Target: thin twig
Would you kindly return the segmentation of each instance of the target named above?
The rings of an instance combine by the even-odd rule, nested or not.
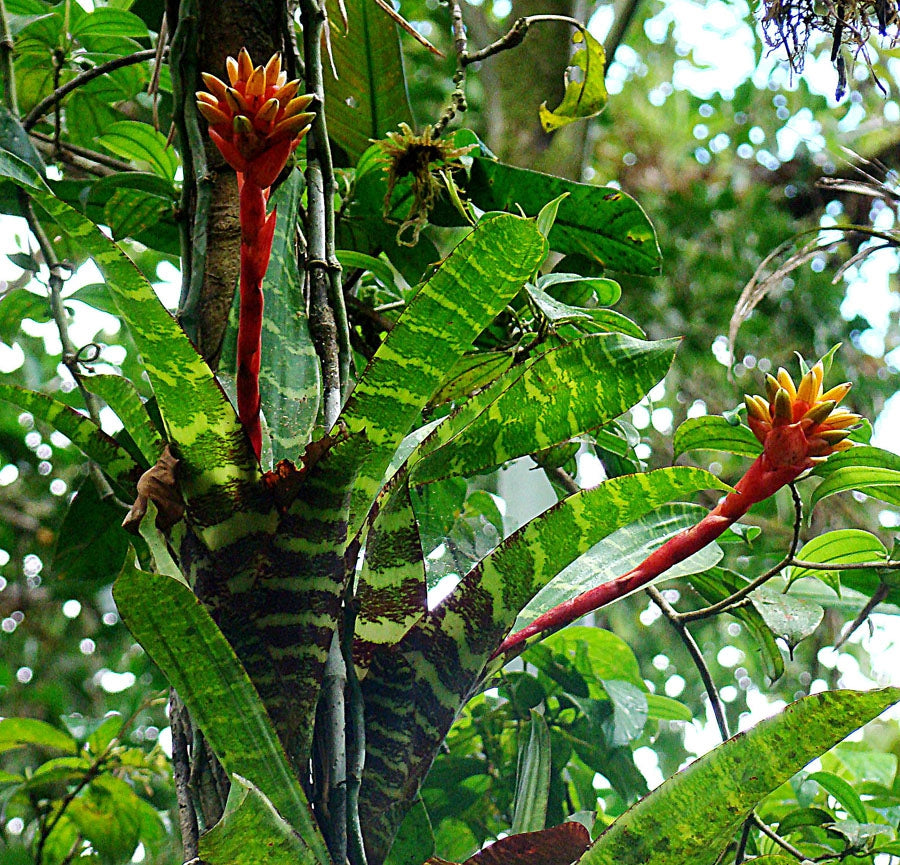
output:
[[[748,842],[750,833],[753,823],[752,816],[744,821],[742,830],[735,855],[735,865],[741,865],[745,860],[746,847]]]
[[[687,649],[699,673],[708,697],[723,741],[727,740],[730,736],[727,720],[721,699],[709,669],[699,647],[687,628],[682,615],[672,607],[654,586],[649,586],[645,591],[676,631]]]
[[[158,51],[154,48],[117,58],[82,72],[65,84],[57,88],[34,107],[22,122],[24,129],[29,130],[56,104],[72,91],[88,83],[96,78],[118,69],[137,64],[155,58]]]
[[[17,114],[17,98],[14,65],[15,44],[11,33],[4,1],[0,0],[0,81],[3,85],[4,103],[11,112]]]
[[[604,43],[604,48],[607,65],[611,63],[619,46],[622,42],[635,16],[641,0],[625,0],[622,8],[617,10],[613,25]]]
[[[60,142],[59,151],[63,156],[68,153],[119,172],[131,172],[135,170],[131,163],[84,147],[67,142]],[[40,142],[52,146],[54,141],[52,136],[32,130],[30,136]]]
[[[900,569],[900,561],[887,560],[850,563],[820,563],[791,558],[789,565],[805,569],[825,571],[861,570],[872,569],[882,569],[891,570]]]
[[[754,591],[794,562],[794,556],[799,545],[800,533],[802,522],[802,501],[794,483],[789,484],[792,495],[795,512],[792,540],[789,550],[785,557],[776,565],[727,598],[709,606],[698,610],[680,613],[681,620],[685,622],[706,618],[735,607]]]
[[[771,829],[754,811],[750,818],[759,830],[779,846],[802,862],[807,860],[806,855],[783,838]]]

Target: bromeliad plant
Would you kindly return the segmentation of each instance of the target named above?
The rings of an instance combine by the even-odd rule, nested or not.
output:
[[[194,787],[178,782],[183,812],[196,815],[204,835],[185,820],[186,857],[213,863],[421,863],[435,851],[420,788],[458,713],[487,683],[519,638],[504,642],[520,616],[554,580],[593,546],[641,521],[662,532],[658,508],[709,488],[727,493],[721,505],[636,568],[641,585],[715,538],[750,508],[833,451],[855,453],[841,438],[857,417],[836,408],[845,386],[823,394],[824,364],[807,371],[798,389],[781,373],[767,404],[751,397],[748,417],[765,450],[734,490],[704,470],[684,466],[612,476],[594,488],[576,491],[508,536],[457,559],[459,582],[441,603],[428,605],[428,557],[439,539],[427,537],[425,499],[463,477],[488,472],[530,453],[543,460],[582,435],[629,452],[613,423],[662,380],[675,354],[675,340],[647,341],[637,325],[609,309],[620,295],[612,279],[542,271],[548,252],[584,253],[621,271],[653,275],[660,258],[652,228],[640,208],[619,190],[570,183],[499,164],[486,153],[472,156],[467,192],[485,215],[419,269],[401,314],[358,372],[337,421],[263,472],[259,412],[260,327],[275,317],[260,301],[272,244],[279,264],[293,258],[299,202],[266,216],[267,193],[309,122],[311,101],[285,80],[277,58],[256,69],[244,51],[229,66],[229,86],[209,75],[198,103],[217,145],[241,178],[241,305],[237,355],[239,391],[236,414],[212,372],[121,249],[85,215],[59,198],[34,168],[6,149],[0,151],[0,171],[82,255],[93,257],[142,357],[156,406],[145,405],[130,382],[84,379],[121,417],[130,436],[110,437],[91,420],[50,396],[3,384],[0,394],[66,434],[102,470],[115,498],[133,499],[137,480],[154,463],[165,467],[139,488],[158,509],[181,498],[185,517],[172,524],[145,519],[113,590],[121,616],[179,694],[197,730],[175,709],[175,738],[196,732]],[[812,696],[698,762],[614,822],[583,856],[585,863],[710,863],[726,847],[750,810],[803,765],[900,697],[889,691]],[[379,218],[384,200],[383,154],[361,151],[343,227],[352,265],[378,271],[377,243],[396,232]],[[496,851],[518,862],[549,845],[521,836],[544,828],[539,816],[526,817],[530,785],[523,782],[513,838]],[[684,831],[662,837],[658,827],[685,803],[700,800],[706,808]],[[278,409],[297,410],[309,394],[282,389]],[[591,295],[594,303],[566,304],[562,287]],[[489,353],[472,350],[493,329],[502,334]],[[608,601],[636,583],[610,582]],[[308,37],[307,60],[321,47],[318,38]],[[474,142],[462,133],[455,145],[467,152]],[[283,186],[297,196],[297,172]],[[374,188],[375,210],[362,206]]]

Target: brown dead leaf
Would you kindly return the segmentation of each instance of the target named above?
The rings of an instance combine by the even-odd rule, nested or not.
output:
[[[153,502],[157,507],[156,527],[165,533],[183,517],[185,508],[184,502],[177,485],[176,472],[179,461],[171,451],[171,447],[167,444],[156,464],[142,475],[137,484],[137,498],[122,523],[123,528],[134,534],[139,534],[140,525],[146,513],[149,500]]]

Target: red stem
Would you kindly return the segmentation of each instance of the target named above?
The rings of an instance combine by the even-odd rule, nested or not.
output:
[[[696,525],[677,534],[653,552],[640,564],[625,574],[585,592],[557,606],[538,617],[526,627],[508,636],[494,653],[492,658],[505,653],[543,631],[556,630],[646,585],[673,566],[683,561],[717,538],[731,525],[747,513],[751,506],[769,497],[783,486],[795,480],[809,465],[773,467],[764,452],[750,467],[732,491]]]
[[[256,458],[260,460],[262,437],[260,419],[260,403],[259,380],[264,299],[262,284],[269,260],[276,216],[274,211],[266,218],[266,206],[268,192],[239,174],[241,238],[240,285],[240,308],[237,344],[237,388],[238,416],[251,442]]]

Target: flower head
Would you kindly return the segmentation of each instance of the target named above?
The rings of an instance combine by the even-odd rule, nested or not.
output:
[[[820,360],[802,377],[799,386],[795,386],[791,376],[784,368],[779,368],[777,376],[767,375],[767,399],[761,396],[744,396],[748,412],[748,423],[758,440],[763,444],[765,457],[772,467],[807,466],[822,460],[832,453],[850,448],[852,444],[846,440],[860,420],[860,416],[838,406],[851,388],[851,383],[842,383],[823,393],[824,366]]]
[[[202,73],[203,80],[209,91],[196,92],[198,110],[210,124],[210,136],[228,163],[246,178],[264,190],[274,182],[292,152],[308,130],[315,115],[306,111],[315,98],[312,94],[297,95],[299,80],[287,81],[287,75],[281,68],[281,54],[274,54],[266,65],[254,67],[248,51],[242,48],[237,59],[228,56],[226,63],[229,85],[210,73]]]

